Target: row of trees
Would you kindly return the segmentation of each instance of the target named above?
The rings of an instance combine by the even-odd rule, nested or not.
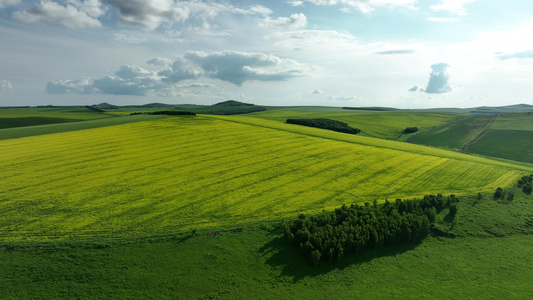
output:
[[[171,110],[167,110],[169,111],[162,111],[144,112],[138,112],[130,113],[130,115],[148,114],[151,115],[195,115],[193,116],[197,115],[193,112],[185,111]]]
[[[454,215],[457,211],[455,203],[459,200],[453,195],[445,197],[438,195],[427,195],[421,200],[402,200],[398,199],[394,202],[387,201],[382,205],[366,203],[363,207],[355,204],[348,206],[344,205],[333,212],[324,212],[312,216],[300,215],[296,221],[282,223],[284,234],[288,241],[299,248],[302,254],[308,258],[315,265],[321,261],[330,262],[341,259],[345,255],[359,253],[367,249],[380,248],[386,246],[420,240],[427,236],[430,231],[431,224],[435,222],[437,213],[446,207],[453,207],[449,213]]]
[[[518,187],[523,189],[522,190],[522,191],[527,194],[531,194],[532,193],[533,185],[533,174],[532,174],[528,176],[523,176],[518,182]]]
[[[328,119],[324,118],[316,118],[312,119],[286,119],[286,123],[306,126],[313,127],[335,131],[340,132],[352,134],[356,134],[360,132],[360,129],[350,127],[347,123],[335,120]]]

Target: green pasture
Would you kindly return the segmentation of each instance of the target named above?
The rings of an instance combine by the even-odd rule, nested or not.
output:
[[[533,296],[533,279],[531,234],[533,230],[533,198],[515,190],[515,200],[508,202],[494,201],[490,193],[481,197],[462,197],[458,205],[458,212],[454,219],[446,218],[447,210],[438,215],[438,226],[455,233],[456,238],[430,237],[417,244],[409,244],[369,251],[360,255],[347,257],[341,262],[313,267],[292,247],[288,245],[274,225],[244,226],[241,231],[223,230],[220,236],[207,235],[208,231],[139,239],[118,240],[114,242],[18,243],[0,246],[0,290],[5,299],[82,299],[86,298],[143,299],[394,299],[528,299]]]
[[[361,129],[364,135],[387,139],[394,139],[398,138],[406,127],[417,127],[421,130],[425,130],[448,123],[458,117],[450,114],[415,112],[391,112],[369,111],[331,109],[317,110],[312,110],[303,108],[295,108],[293,109],[279,109],[250,114],[255,117],[283,122],[290,118],[325,118],[332,119],[348,123],[352,127]]]
[[[190,117],[170,117],[172,118],[0,141],[4,154],[0,159],[0,177],[3,183],[0,190],[0,240],[7,241],[70,239],[91,239],[97,237],[116,237],[141,236],[206,228],[236,226],[294,216],[302,212],[309,213],[333,208],[345,203],[413,197],[439,193],[461,195],[492,191],[499,186],[506,187],[512,185],[528,167],[453,152],[372,138],[355,136],[250,117]]]
[[[469,146],[467,150],[468,152],[473,153],[525,162],[533,163],[533,130],[492,130],[482,137],[475,143]]]
[[[95,111],[85,107],[33,107],[29,108],[0,108],[0,129],[18,127],[43,125],[59,123],[64,123],[99,119],[113,117],[110,115]]]
[[[459,118],[453,122],[447,123],[442,126],[429,130],[418,133],[409,137],[406,141],[413,143],[452,149],[459,149],[475,139],[478,135],[482,134],[484,130],[488,130],[496,115],[470,115],[468,116]]]
[[[72,120],[68,120],[68,122],[62,123],[55,122],[54,124],[39,125],[31,126],[26,125],[22,127],[16,127],[0,129],[0,140],[34,136],[57,133],[82,130],[87,129],[131,123],[142,121],[162,119],[169,116],[157,115],[133,115],[135,116],[110,117],[81,121],[72,122]]]

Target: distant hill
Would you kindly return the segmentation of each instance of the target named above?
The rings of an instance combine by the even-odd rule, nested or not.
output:
[[[245,103],[234,100],[229,100],[225,101],[222,102],[218,103],[217,103],[211,106],[254,106],[254,104]]]

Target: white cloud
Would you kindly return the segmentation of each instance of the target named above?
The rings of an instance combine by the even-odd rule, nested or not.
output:
[[[136,0],[108,0],[109,3],[118,9],[118,13],[117,17],[120,23],[127,25],[138,26],[148,30],[154,30],[162,24],[168,22],[178,22],[187,20],[190,15],[190,8],[170,0],[156,0],[152,1]]]
[[[441,0],[440,4],[430,6],[433,10],[438,11],[445,11],[456,14],[461,15],[466,15],[468,10],[463,6],[476,0]]]
[[[301,6],[303,5],[303,1],[290,1],[287,3],[293,7]]]
[[[54,94],[71,94],[69,93],[78,94],[88,94],[93,93],[92,87],[93,81],[89,78],[85,78],[77,80],[57,80],[47,83],[46,89],[47,93]]]
[[[150,60],[148,64],[167,67],[167,69],[156,72],[150,71],[134,65],[121,66],[114,75],[94,80],[87,79],[73,80],[59,80],[48,82],[46,89],[49,94],[58,94],[75,93],[79,94],[100,93],[119,95],[139,95],[143,96],[151,94],[166,95],[174,95],[175,88],[199,88],[212,87],[212,85],[198,82],[179,86],[175,84],[182,81],[204,77],[222,80],[240,87],[244,81],[282,81],[306,75],[310,68],[291,59],[283,59],[273,55],[257,53],[225,51],[208,54],[203,52],[189,52],[184,57],[176,59],[172,64],[168,59],[158,58]]]
[[[158,66],[170,67],[172,65],[172,61],[169,59],[157,57],[147,61],[147,64]]]
[[[13,89],[12,88],[11,82],[8,80],[0,80],[0,91],[9,90]]]
[[[189,52],[185,57],[199,66],[205,71],[205,76],[218,79],[232,83],[238,86],[242,85],[243,82],[256,80],[263,81],[282,81],[296,77],[303,76],[307,73],[309,68],[302,64],[290,59],[283,59],[273,55],[268,54],[230,51],[223,51],[210,54],[199,52]]]
[[[412,87],[407,91],[414,92],[424,92],[425,90],[424,88],[420,87],[417,85],[416,85]]]
[[[432,70],[429,81],[425,90],[426,93],[437,94],[450,92],[453,89],[450,85],[450,76],[447,69],[448,69],[449,65],[445,63],[438,63],[431,66]]]
[[[306,16],[302,13],[293,14],[289,17],[279,17],[275,19],[268,17],[259,21],[259,25],[266,27],[272,26],[287,27],[293,29],[297,29],[305,27],[307,24],[307,20]]]
[[[106,7],[102,4],[100,0],[82,0],[84,1],[76,0],[67,0],[66,2],[73,5],[90,16],[94,18],[97,18],[103,15],[106,11]]]
[[[194,63],[188,59],[184,58],[179,58],[172,63],[172,67],[166,70],[161,71],[157,74],[162,77],[162,81],[173,83],[176,83],[184,80],[197,78],[202,75],[203,75],[204,71],[198,66]]]
[[[0,9],[1,9],[5,7],[12,6],[16,5],[20,3],[20,0],[0,0]]]
[[[318,5],[345,5],[353,7],[365,13],[371,12],[377,7],[381,7],[385,6],[392,7],[401,7],[414,8],[415,0],[304,0],[308,2]]]
[[[528,50],[524,51],[511,53],[497,53],[498,58],[501,60],[505,60],[514,58],[519,59],[529,58],[533,58],[533,50]]]
[[[52,1],[42,1],[36,6],[20,11],[14,13],[13,18],[19,21],[27,23],[33,23],[43,21],[58,23],[64,26],[72,29],[79,28],[91,28],[100,27],[103,25],[95,18],[104,13],[104,9],[98,1],[93,1],[89,0],[84,2],[74,1],[70,1],[65,6]]]
[[[211,2],[193,1],[155,0],[151,1],[139,0],[106,0],[118,9],[118,13],[117,18],[121,24],[132,26],[138,26],[146,30],[154,30],[164,24],[172,24],[178,22],[183,22],[193,18],[205,24],[207,20],[215,18],[218,15],[223,12],[240,15],[261,15],[266,16],[273,12],[266,7],[261,5],[254,5],[247,8],[242,8],[227,4],[223,4]]]

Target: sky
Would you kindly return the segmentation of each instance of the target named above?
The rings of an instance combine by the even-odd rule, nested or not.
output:
[[[405,108],[500,106],[522,103],[533,105],[533,0],[327,0],[219,1],[203,0],[182,1],[170,0],[0,0],[0,106],[88,105],[106,102],[117,105],[142,104],[157,102],[172,104],[212,104],[231,99],[253,104],[283,106],[312,105],[345,107],[378,106]]]

